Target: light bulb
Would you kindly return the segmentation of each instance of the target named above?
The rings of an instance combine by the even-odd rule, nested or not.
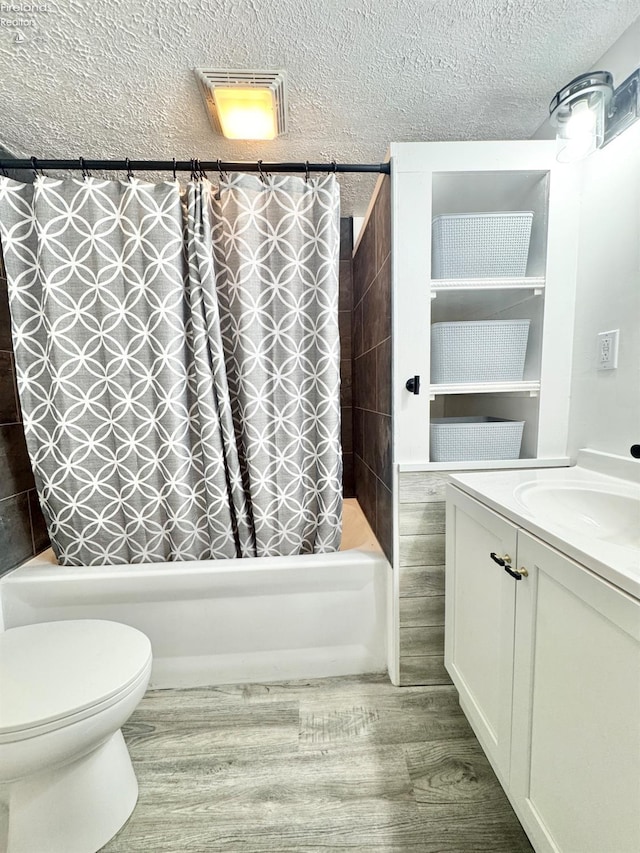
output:
[[[557,139],[558,143],[557,158],[558,162],[571,162],[583,159],[591,154],[602,144],[604,120],[603,100],[599,93],[592,93],[590,97],[575,102],[570,107],[559,110],[557,120]]]
[[[582,101],[576,103],[573,107],[570,115],[564,129],[565,138],[570,139],[576,139],[582,137],[594,135],[597,123],[597,116],[586,101]]]

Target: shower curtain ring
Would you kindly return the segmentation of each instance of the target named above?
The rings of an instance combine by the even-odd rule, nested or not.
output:
[[[83,180],[91,177],[91,175],[89,171],[86,167],[84,158],[80,157],[79,160],[80,167],[82,171],[82,174]]]
[[[219,158],[217,161],[217,166],[220,177],[225,179],[228,177],[227,173],[223,170],[222,166],[222,162]]]
[[[197,159],[197,165],[199,177],[200,180],[205,180],[207,179],[207,175],[205,171],[202,167],[199,159]]]
[[[305,182],[308,183],[310,174],[309,164],[309,160],[305,161]]]
[[[8,178],[9,176],[9,175],[4,165],[1,168],[1,172],[3,177]]]
[[[173,177],[174,183],[177,179],[176,172],[176,158],[174,157],[172,158],[173,166],[172,170],[173,172]]]
[[[260,179],[264,183],[266,184],[268,178],[271,178],[271,174],[265,169],[263,169],[263,161],[258,159],[257,163]]]
[[[35,176],[37,177],[38,175],[39,174],[44,177],[44,173],[42,169],[41,168],[38,174],[38,170],[37,159],[34,155],[30,158],[31,160],[32,168]],[[3,171],[4,173],[4,168]]]
[[[191,158],[190,161],[191,165],[190,180],[193,181],[197,181],[198,177],[196,173],[196,162],[195,158]]]
[[[129,181],[130,182],[133,177],[134,179],[134,175],[131,169],[130,163],[130,159],[127,157],[125,163],[126,161],[127,177],[127,181]]]
[[[333,168],[332,170],[334,175],[337,173],[337,165],[335,160],[333,160],[332,159],[331,164]]]

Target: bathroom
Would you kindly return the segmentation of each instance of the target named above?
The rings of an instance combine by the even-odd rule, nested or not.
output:
[[[638,485],[630,447],[640,443],[640,121],[578,164],[557,163],[547,106],[555,92],[588,69],[611,71],[616,88],[640,66],[640,3],[570,4],[561,11],[496,1],[484,5],[440,4],[431,12],[371,4],[337,5],[332,19],[319,7],[272,2],[263,5],[202,3],[194,7],[115,3],[18,13],[33,23],[0,30],[7,109],[0,136],[4,158],[187,160],[194,156],[212,162],[391,163],[390,174],[337,173],[341,198],[338,266],[344,529],[351,541],[320,566],[317,555],[257,559],[239,573],[227,560],[186,562],[170,573],[154,562],[121,573],[54,565],[24,439],[23,414],[18,400],[6,276],[0,278],[0,599],[5,629],[72,620],[109,620],[134,626],[150,638],[154,658],[147,692],[122,729],[140,791],[131,817],[99,843],[106,852],[147,850],[315,850],[552,851],[625,853],[638,848],[636,827],[626,811],[640,796],[636,731],[624,726],[630,766],[609,765],[603,779],[624,779],[627,792],[597,801],[575,781],[578,816],[566,805],[559,816],[537,791],[546,826],[522,791],[525,773],[514,758],[522,724],[506,705],[525,705],[527,660],[517,653],[525,632],[526,575],[497,592],[514,597],[507,618],[518,625],[516,650],[500,664],[518,675],[507,699],[492,679],[495,635],[482,644],[484,695],[453,651],[465,638],[446,598],[454,587],[455,528],[471,530],[469,501],[481,502],[517,530],[517,546],[543,536],[544,525],[522,531],[523,513],[510,510],[492,477],[559,476],[575,468]],[[547,280],[504,305],[500,291],[429,293],[432,242],[425,235],[432,216],[502,208],[535,211],[527,277]],[[504,394],[429,394],[429,315],[433,323],[455,320],[469,298],[480,302],[468,316],[528,317],[530,342],[522,387]],[[194,68],[287,68],[288,132],[269,142],[228,141],[211,125]],[[481,413],[525,422],[520,459],[499,463],[429,462],[429,420]],[[628,720],[638,708],[636,590],[599,551],[600,580],[624,597],[614,605],[636,646],[615,647],[619,665],[611,668]],[[65,827],[46,828],[47,841],[13,842],[8,851],[73,850],[66,840],[47,846]],[[616,368],[597,370],[601,333],[617,330]],[[396,108],[389,93],[411,78],[412,94]],[[38,182],[39,161],[32,170],[8,170],[10,180]],[[584,566],[575,543],[565,553],[558,537],[545,542]],[[386,77],[389,110],[371,108]],[[470,609],[464,616],[475,635],[487,626]],[[494,709],[510,732],[505,746],[491,716]],[[131,169],[156,184],[173,176]],[[119,784],[102,780],[101,792],[108,801]],[[159,42],[168,55],[152,73]],[[418,395],[405,386],[418,375],[423,383]],[[601,738],[614,755],[621,738]],[[588,829],[588,843],[576,827],[577,817]],[[517,554],[511,571],[530,565]],[[613,504],[613,514],[621,518],[627,504]],[[512,554],[508,538],[498,555]],[[125,168],[108,179],[127,180]]]

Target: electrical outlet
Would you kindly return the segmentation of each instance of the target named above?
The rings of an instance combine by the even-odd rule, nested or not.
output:
[[[608,370],[617,368],[618,354],[619,329],[603,332],[598,334],[598,342],[597,365],[597,370]]]

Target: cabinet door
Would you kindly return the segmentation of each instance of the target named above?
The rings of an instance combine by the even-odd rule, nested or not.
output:
[[[489,555],[510,556],[515,561],[517,527],[452,486],[448,486],[446,530],[447,541],[446,570],[445,665],[460,694],[460,703],[503,785],[508,782],[510,743],[514,626],[516,583]]]
[[[640,603],[532,536],[520,531],[518,537],[518,566],[524,566],[530,575],[518,583],[511,773],[510,778],[511,793],[519,816],[539,851],[561,851],[565,853],[637,853],[640,849]]]

